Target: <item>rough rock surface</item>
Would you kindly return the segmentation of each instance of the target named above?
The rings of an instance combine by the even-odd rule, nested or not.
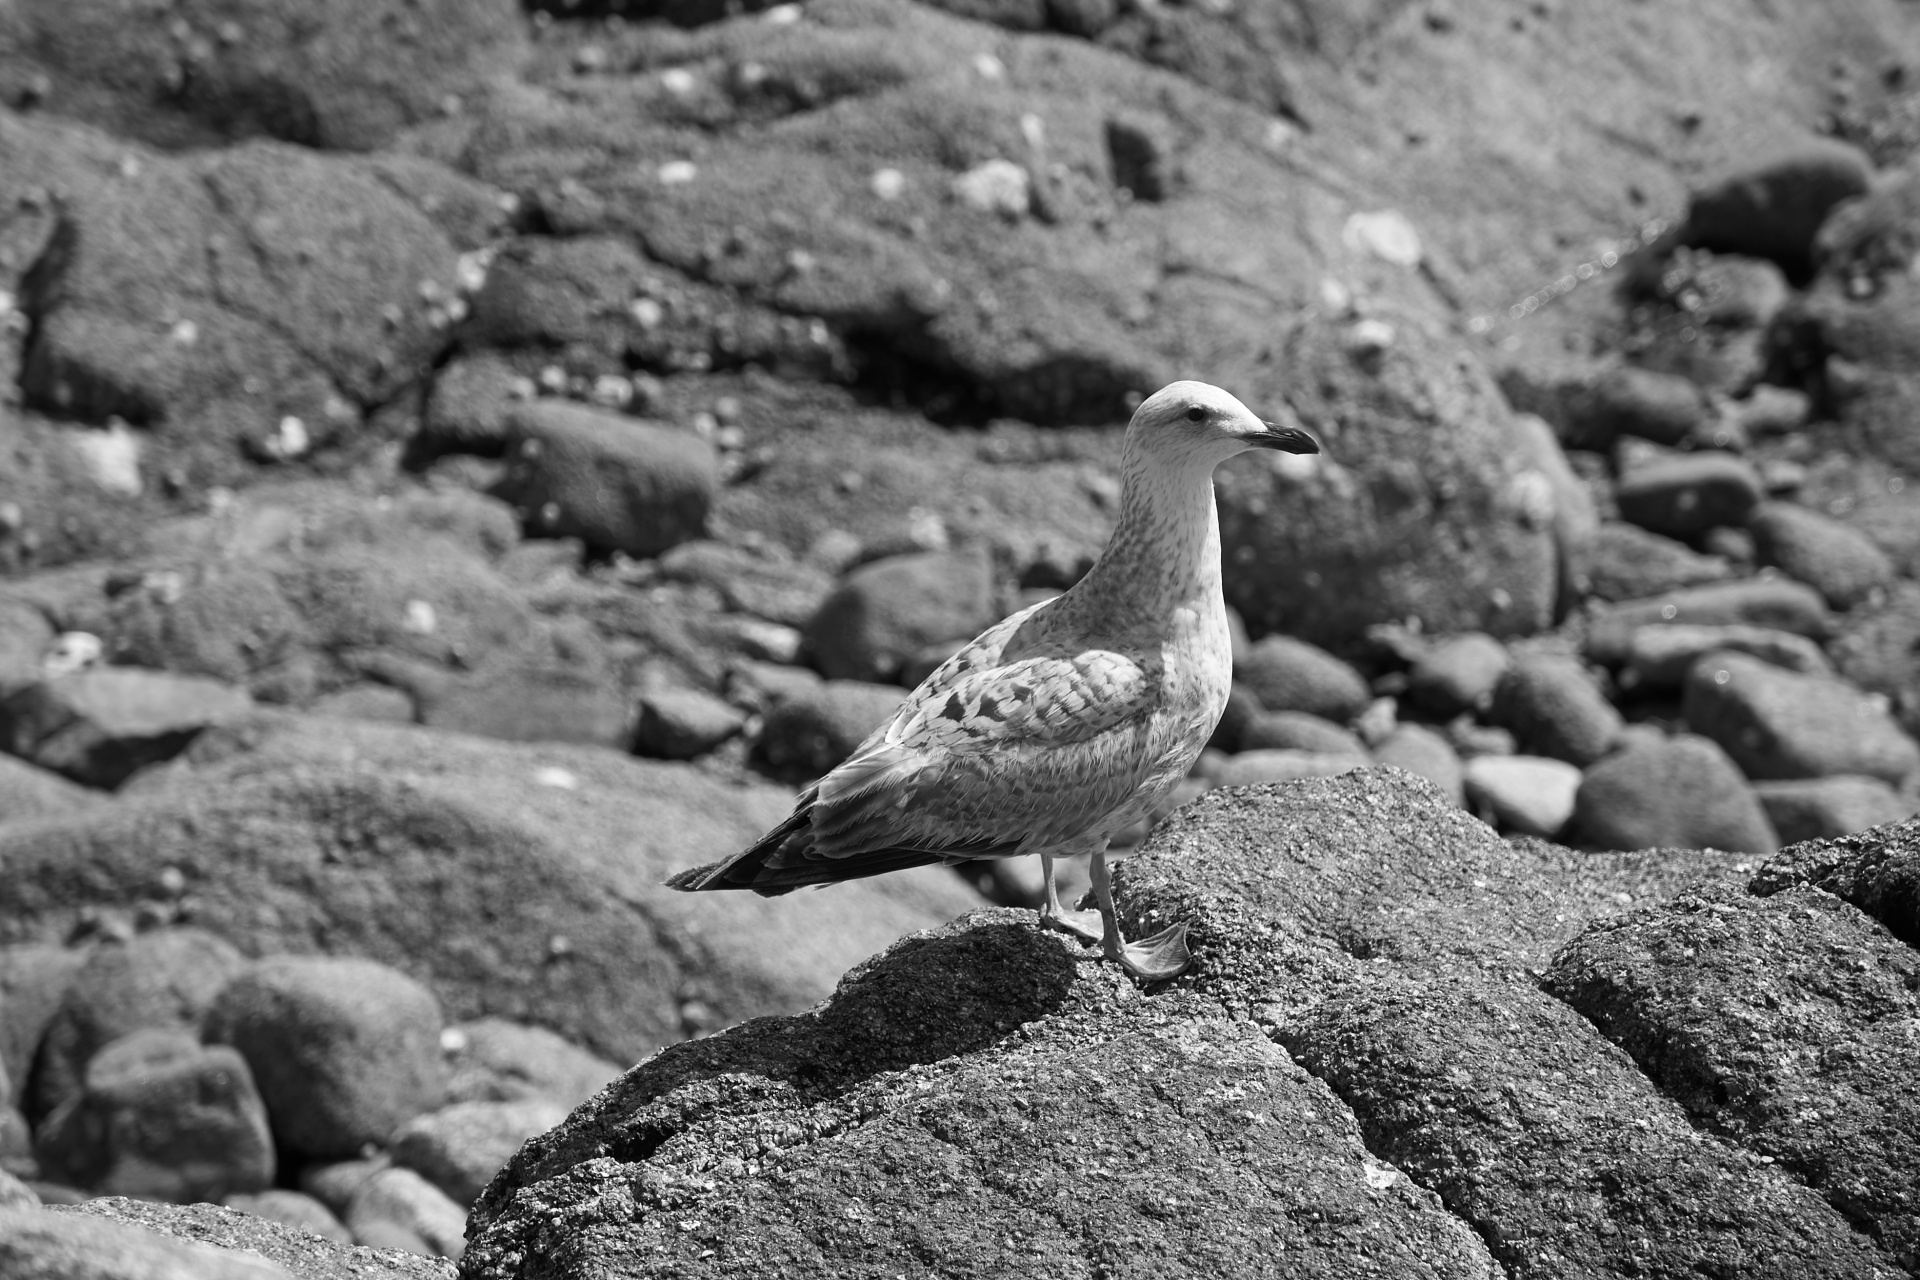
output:
[[[1696,1132],[1683,1105],[1533,979],[1592,915],[1660,899],[1693,878],[1730,872],[1730,854],[1576,855],[1543,844],[1506,844],[1422,783],[1387,772],[1213,794],[1165,823],[1126,868],[1119,899],[1131,928],[1187,921],[1197,966],[1170,990],[1147,996],[1088,954],[1009,912],[982,913],[904,942],[851,973],[830,1003],[801,1018],[757,1024],[660,1053],[517,1156],[479,1204],[462,1274],[559,1277],[659,1264],[695,1276],[741,1267],[1105,1268],[1124,1275],[1142,1258],[1163,1274],[1269,1274],[1277,1257],[1299,1274],[1662,1275],[1874,1276],[1896,1266],[1816,1192],[1727,1139]],[[1274,1211],[1305,1189],[1351,1207],[1340,1232],[1295,1234]],[[1149,1150],[1185,1152],[1180,1188],[1157,1183]],[[1280,1183],[1259,1180],[1279,1158],[1290,1171]],[[569,1222],[565,1246],[542,1224]]]
[[[392,965],[427,983],[454,1018],[490,1014],[549,1024],[579,1043],[627,1061],[682,1035],[683,1007],[695,1001],[725,1020],[805,1007],[823,996],[845,967],[903,933],[950,917],[980,900],[940,869],[775,903],[749,895],[678,895],[658,887],[670,872],[738,850],[787,815],[792,796],[772,786],[728,787],[684,766],[635,761],[585,747],[507,744],[405,727],[267,716],[195,746],[196,761],[95,817],[0,829],[0,856],[11,890],[0,928],[9,940],[64,937],[86,904],[130,906],[158,895],[161,867],[178,868],[194,918],[253,954],[288,951],[354,954]],[[70,877],[87,867],[89,896],[76,901]],[[368,877],[382,886],[369,903]]]
[[[59,1216],[79,1220],[103,1219],[110,1224],[130,1224],[172,1241],[212,1246],[222,1256],[266,1263],[301,1280],[349,1280],[355,1276],[385,1280],[451,1280],[453,1266],[445,1260],[396,1251],[341,1244],[249,1214],[209,1204],[170,1205],[106,1196],[68,1210],[53,1211]]]

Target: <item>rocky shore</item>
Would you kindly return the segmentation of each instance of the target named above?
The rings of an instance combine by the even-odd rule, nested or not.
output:
[[[1920,808],[1920,326],[1916,326],[1920,24],[1897,0],[1762,9],[1728,0],[1686,6],[824,0],[778,5],[237,0],[140,6],[84,1],[0,8],[0,1271],[25,1276],[451,1276],[780,1273],[1852,1276],[1915,1274],[1913,813]],[[1031,926],[1037,867],[932,869],[775,901],[669,896],[660,880],[756,837],[961,640],[1084,572],[1114,520],[1119,425],[1141,394],[1197,376],[1317,435],[1323,455],[1240,459],[1217,477],[1236,689],[1211,748],[1122,873],[1130,923],[1189,921],[1197,970],[1150,993]]]

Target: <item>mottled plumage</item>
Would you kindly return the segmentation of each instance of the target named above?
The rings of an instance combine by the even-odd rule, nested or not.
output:
[[[1211,476],[1219,462],[1251,447],[1318,452],[1305,432],[1264,424],[1229,394],[1204,384],[1179,381],[1142,403],[1125,436],[1121,513],[1109,545],[1089,573],[1065,594],[1016,613],[977,637],[934,671],[850,757],[803,793],[791,817],[735,858],[681,873],[668,883],[679,890],[746,888],[768,895],[925,864],[1040,853],[1046,861],[1049,922],[1102,939],[1110,955],[1146,977],[1165,977],[1185,966],[1184,925],[1132,947],[1123,942],[1113,916],[1105,862],[1107,842],[1146,814],[1187,773],[1224,710],[1232,673]],[[1051,858],[1091,853],[1101,929],[1060,910],[1052,883]]]

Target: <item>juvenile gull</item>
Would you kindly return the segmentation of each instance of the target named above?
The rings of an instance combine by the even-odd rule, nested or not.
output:
[[[667,883],[680,890],[750,889],[765,896],[932,863],[1040,854],[1047,888],[1042,922],[1102,943],[1105,954],[1145,980],[1174,977],[1190,963],[1182,923],[1133,944],[1123,940],[1112,897],[1106,850],[1111,839],[1143,817],[1188,773],[1224,710],[1231,682],[1230,640],[1220,578],[1220,543],[1211,476],[1218,463],[1252,448],[1316,454],[1319,446],[1303,430],[1263,422],[1230,394],[1202,382],[1170,383],[1139,406],[1125,434],[1121,510],[1113,535],[1095,566],[1066,593],[1016,613],[983,633],[937,668],[849,758],[803,792],[791,816],[749,849],[727,860],[681,872]],[[1054,858],[1089,854],[1098,913],[1063,911],[1053,876]]]

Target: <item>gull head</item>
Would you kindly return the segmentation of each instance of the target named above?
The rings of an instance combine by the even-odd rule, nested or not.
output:
[[[1128,425],[1128,444],[1142,455],[1176,465],[1201,464],[1209,468],[1250,449],[1270,449],[1299,454],[1315,454],[1321,450],[1312,436],[1297,426],[1279,425],[1262,420],[1231,394],[1215,386],[1195,381],[1178,381],[1167,385],[1141,403]]]

